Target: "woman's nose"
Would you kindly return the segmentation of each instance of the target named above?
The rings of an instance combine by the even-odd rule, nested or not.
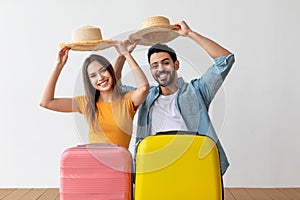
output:
[[[101,80],[103,77],[104,76],[100,73],[98,73],[97,76],[98,80]]]

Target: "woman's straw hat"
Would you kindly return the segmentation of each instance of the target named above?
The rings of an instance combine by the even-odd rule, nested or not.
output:
[[[112,40],[103,40],[100,28],[92,26],[83,26],[78,28],[77,28],[72,31],[72,42],[70,43],[62,43],[61,42],[60,47],[64,47],[66,46],[71,48],[71,50],[78,51],[93,51],[102,50],[111,46],[111,44]]]
[[[145,45],[152,45],[158,43],[165,43],[170,41],[174,39],[179,36],[179,34],[171,30],[176,29],[178,29],[178,26],[170,25],[169,19],[163,16],[153,16],[155,17],[150,17],[143,20],[142,23],[142,29],[130,35],[129,36],[129,41],[133,43],[137,40],[139,40],[138,44]]]

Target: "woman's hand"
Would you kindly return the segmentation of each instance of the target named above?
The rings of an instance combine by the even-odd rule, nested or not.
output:
[[[121,41],[117,40],[119,41],[114,41],[112,44],[120,55],[130,54],[129,53],[129,51],[123,41]]]
[[[135,48],[137,45],[139,41],[140,40],[135,40],[134,44],[133,42],[132,44],[129,40],[125,40],[124,43],[127,48],[129,52],[129,53],[133,53],[132,52]]]
[[[70,49],[70,47],[63,47],[63,49],[62,47],[58,53],[57,60],[57,66],[58,64],[61,68],[62,67],[66,64],[68,57],[68,53]]]
[[[138,40],[133,43],[130,43],[129,40],[124,40],[126,41],[114,41],[112,44],[120,55],[123,55],[131,53],[135,48],[138,42]]]

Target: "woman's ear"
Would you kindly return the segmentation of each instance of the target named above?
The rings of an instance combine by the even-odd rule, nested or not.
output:
[[[175,69],[178,70],[179,68],[179,61],[177,59],[175,62]]]

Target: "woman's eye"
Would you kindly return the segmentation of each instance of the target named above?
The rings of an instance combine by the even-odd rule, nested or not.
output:
[[[105,73],[107,69],[105,68],[101,69],[99,71],[100,75],[101,74]]]

